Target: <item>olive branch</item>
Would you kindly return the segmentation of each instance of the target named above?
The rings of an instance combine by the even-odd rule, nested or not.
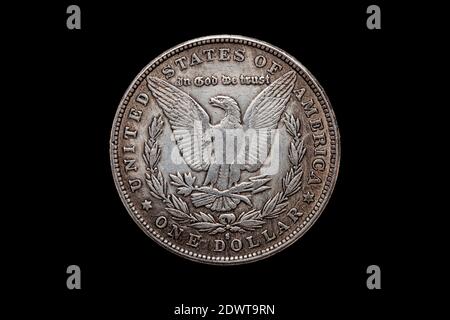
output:
[[[303,180],[303,169],[301,165],[306,151],[302,137],[300,120],[289,113],[285,113],[283,120],[287,132],[292,138],[289,148],[288,156],[291,166],[289,170],[282,179],[282,190],[267,200],[260,210],[253,209],[247,212],[243,212],[237,217],[233,214],[222,214],[217,221],[211,214],[200,212],[190,212],[188,205],[183,199],[167,192],[168,184],[158,167],[161,155],[161,150],[157,140],[161,134],[164,123],[161,116],[153,117],[148,128],[148,138],[145,142],[143,158],[147,166],[146,181],[152,196],[163,201],[166,205],[165,210],[169,212],[174,220],[181,224],[189,226],[201,232],[212,234],[222,233],[227,231],[236,232],[253,231],[265,225],[265,219],[273,219],[278,217],[286,211],[289,198],[301,189]],[[198,188],[194,183],[196,178],[189,173],[180,174],[178,171],[176,175],[170,174],[171,184],[177,186],[177,193],[185,196],[189,195],[192,191]],[[264,176],[250,178],[252,183],[259,183],[258,192],[268,189],[264,184],[271,179]]]
[[[165,209],[170,213],[173,219],[181,224],[186,224],[200,231],[209,231],[222,225],[216,222],[212,215],[201,212],[195,213],[191,213],[187,204],[183,199],[167,192],[168,185],[164,177],[158,167],[161,155],[161,149],[157,140],[161,134],[164,123],[161,116],[157,117],[153,117],[148,128],[148,139],[144,142],[144,149],[143,158],[146,165],[146,183],[149,188],[151,196],[163,201],[166,205]],[[192,177],[191,173],[184,173],[184,180],[192,185],[196,177]]]

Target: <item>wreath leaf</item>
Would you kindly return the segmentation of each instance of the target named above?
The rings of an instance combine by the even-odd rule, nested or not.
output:
[[[253,209],[240,214],[235,222],[230,225],[225,225],[223,221],[219,222],[210,214],[199,211],[191,213],[187,204],[183,199],[167,192],[168,184],[161,172],[157,167],[161,157],[161,149],[156,139],[162,134],[164,123],[161,116],[153,117],[148,128],[148,138],[144,145],[143,158],[150,172],[145,174],[150,193],[154,197],[163,201],[166,205],[165,210],[170,213],[173,219],[189,226],[201,232],[207,232],[212,235],[229,231],[234,232],[253,231],[265,224],[265,219],[274,219],[286,211],[289,197],[296,193],[301,189],[303,182],[303,169],[300,165],[304,158],[306,151],[302,137],[300,120],[289,113],[285,113],[283,120],[287,132],[292,138],[288,151],[288,158],[292,166],[282,179],[282,192],[278,192],[266,201],[260,210]],[[177,193],[186,196],[192,193],[196,179],[191,172],[182,174],[178,172],[174,174],[169,174],[171,184],[177,187]],[[269,189],[264,184],[271,179],[265,176],[251,177],[252,184],[259,183],[258,189],[252,193],[256,193]],[[243,183],[240,187],[244,192],[247,186]]]

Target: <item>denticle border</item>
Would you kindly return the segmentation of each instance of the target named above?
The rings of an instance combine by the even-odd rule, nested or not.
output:
[[[334,114],[329,101],[323,90],[313,76],[295,59],[282,50],[262,41],[241,36],[229,35],[219,35],[193,39],[166,51],[146,66],[134,80],[122,99],[114,119],[110,143],[110,154],[114,180],[122,200],[131,216],[146,233],[158,243],[176,253],[191,260],[213,264],[236,264],[245,263],[265,258],[285,248],[303,235],[320,215],[328,201],[335,184],[338,172],[340,155],[339,133]],[[151,72],[160,64],[176,54],[190,48],[211,43],[234,43],[252,46],[265,51],[284,61],[298,73],[306,82],[316,96],[326,116],[330,138],[331,151],[329,172],[323,190],[310,214],[306,218],[297,228],[278,242],[265,249],[254,252],[250,254],[227,257],[218,257],[198,254],[180,247],[162,236],[148,224],[138,212],[131,201],[122,181],[118,159],[118,139],[119,131],[124,112],[135,90],[146,77]],[[273,250],[280,247],[278,251]]]

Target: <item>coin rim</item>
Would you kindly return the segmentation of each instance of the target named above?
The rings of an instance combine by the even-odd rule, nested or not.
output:
[[[179,256],[186,258],[192,261],[215,265],[235,265],[248,263],[261,260],[271,256],[285,249],[302,237],[316,221],[325,209],[333,192],[339,172],[340,158],[340,136],[335,114],[328,97],[322,87],[311,73],[296,59],[281,49],[266,42],[245,36],[235,35],[211,35],[190,40],[182,43],[167,50],[158,56],[145,66],[134,79],[125,92],[116,111],[110,137],[110,161],[113,178],[116,188],[123,203],[126,208],[128,213],[141,229],[158,244]],[[327,192],[322,191],[317,201],[307,218],[311,215],[320,200],[321,195],[325,195],[321,202],[319,207],[306,224],[299,230],[294,235],[292,230],[288,235],[293,234],[289,239],[284,238],[275,244],[265,249],[261,253],[245,258],[241,254],[237,259],[219,260],[208,259],[202,255],[195,256],[191,255],[192,251],[186,253],[172,247],[171,241],[167,241],[165,237],[152,234],[151,229],[153,230],[145,220],[140,221],[138,216],[142,217],[139,213],[132,208],[134,206],[129,199],[129,195],[122,188],[123,182],[119,181],[120,171],[120,167],[117,160],[118,132],[117,128],[119,128],[122,120],[123,112],[128,107],[129,99],[133,94],[137,87],[136,81],[143,81],[146,77],[144,75],[148,69],[152,69],[153,64],[159,64],[166,60],[175,53],[178,53],[191,48],[209,43],[220,43],[235,42],[239,44],[239,41],[243,42],[246,41],[246,45],[254,46],[276,56],[277,51],[285,59],[281,59],[292,67],[297,73],[305,79],[311,89],[311,85],[299,71],[294,69],[296,65],[315,86],[325,102],[335,131],[335,160],[331,182],[327,180],[331,173],[327,173],[327,179],[324,186],[328,187]],[[330,133],[330,127],[327,120],[327,128]]]

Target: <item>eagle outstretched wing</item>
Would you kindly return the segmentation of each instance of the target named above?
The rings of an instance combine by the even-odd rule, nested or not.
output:
[[[296,79],[296,75],[295,71],[290,71],[280,77],[258,94],[247,109],[243,118],[244,129],[254,129],[258,137],[258,142],[250,144],[247,153],[245,169],[249,171],[254,171],[261,167],[270,152],[270,145],[269,141],[271,134],[271,130],[276,128],[285,109],[295,84]]]
[[[192,170],[197,171],[202,171],[207,170],[210,164],[210,155],[209,151],[212,142],[211,137],[206,135],[207,129],[211,127],[209,116],[203,108],[191,97],[171,84],[165,81],[155,77],[147,77],[148,86],[152,94],[168,119],[181,155]]]

